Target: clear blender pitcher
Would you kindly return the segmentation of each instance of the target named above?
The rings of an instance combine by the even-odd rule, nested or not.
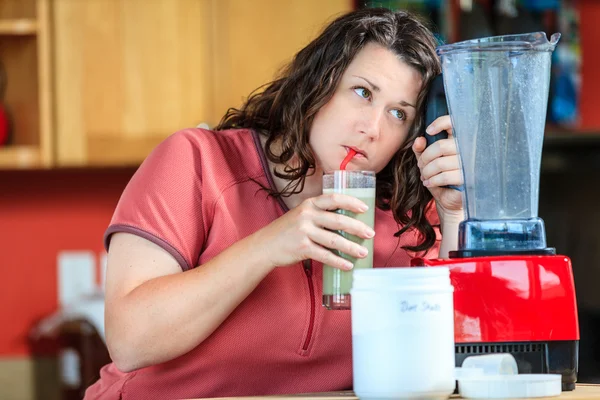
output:
[[[526,34],[490,37],[440,46],[437,51],[441,58],[445,92],[459,153],[464,182],[463,200],[467,218],[459,227],[459,248],[452,256],[464,257],[482,255],[521,254],[546,254],[555,250],[546,248],[544,223],[538,216],[539,178],[550,78],[551,56],[561,34],[554,34],[549,42],[544,32]]]

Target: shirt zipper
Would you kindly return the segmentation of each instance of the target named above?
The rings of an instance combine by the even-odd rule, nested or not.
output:
[[[315,297],[315,293],[314,286],[312,278],[312,265],[311,260],[304,260],[303,263],[305,274],[307,278],[309,290],[310,300],[310,317],[308,329],[306,338],[302,347],[302,351],[307,351],[309,347],[314,327],[315,317],[316,310],[315,309],[316,304]]]

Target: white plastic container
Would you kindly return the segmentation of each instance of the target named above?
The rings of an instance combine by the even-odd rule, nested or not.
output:
[[[354,271],[353,287],[351,291],[352,302],[353,370],[354,393],[361,399],[447,399],[455,389],[454,371],[455,367],[453,301],[453,288],[450,282],[448,267],[407,267],[402,268],[374,268]]]

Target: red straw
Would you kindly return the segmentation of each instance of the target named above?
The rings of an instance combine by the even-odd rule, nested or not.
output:
[[[355,150],[351,149],[349,149],[349,151],[347,155],[344,159],[340,165],[340,170],[345,170],[347,165],[350,161],[356,154],[357,153]]]

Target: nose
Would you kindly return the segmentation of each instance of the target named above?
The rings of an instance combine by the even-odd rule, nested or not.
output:
[[[376,107],[370,107],[370,108],[363,110],[363,122],[361,128],[361,132],[369,137],[369,139],[373,141],[378,139],[380,135],[383,116],[384,111]]]

